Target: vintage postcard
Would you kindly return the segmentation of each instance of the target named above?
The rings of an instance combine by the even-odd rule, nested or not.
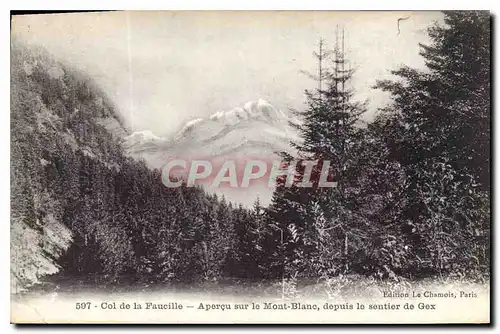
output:
[[[84,324],[92,323],[167,324],[490,324],[491,213],[490,208],[490,77],[491,19],[488,11],[120,11],[15,15],[11,18],[11,181],[11,323]]]

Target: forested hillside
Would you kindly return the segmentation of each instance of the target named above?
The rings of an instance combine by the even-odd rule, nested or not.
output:
[[[74,277],[92,277],[96,282],[175,281],[188,282],[220,277],[238,269],[237,227],[250,220],[250,213],[214,196],[208,196],[199,188],[168,189],[162,184],[160,171],[148,169],[144,163],[124,156],[120,144],[120,137],[125,131],[112,104],[89,79],[50,58],[43,50],[26,48],[13,41],[12,49],[11,168],[11,245],[13,288],[20,289],[37,281],[42,276],[59,272]]]

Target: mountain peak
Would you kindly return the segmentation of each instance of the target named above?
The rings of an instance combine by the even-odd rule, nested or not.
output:
[[[131,147],[135,145],[140,144],[156,142],[161,142],[165,141],[165,139],[161,137],[159,137],[154,134],[149,130],[145,130],[141,131],[136,131],[134,132],[130,135],[124,138],[124,146],[127,147]]]
[[[212,121],[218,121],[228,125],[233,125],[243,120],[249,120],[274,121],[286,118],[285,114],[276,108],[269,102],[261,98],[247,102],[242,105],[227,111],[220,111],[208,117]]]
[[[265,100],[261,98],[243,104],[230,110],[217,112],[206,118],[195,118],[186,123],[178,133],[170,140],[159,141],[154,139],[148,141],[144,139],[157,137],[147,132],[137,133],[129,139],[143,139],[136,145],[129,145],[127,149],[128,153],[135,157],[144,158],[153,168],[160,168],[173,157],[190,161],[201,158],[208,159],[234,159],[243,160],[253,156],[265,160],[280,159],[276,152],[286,152],[295,156],[295,150],[289,142],[300,142],[300,136],[296,129],[289,124],[298,122],[297,119],[284,113]],[[241,191],[219,190],[230,200],[251,205],[254,199],[258,195],[264,203],[269,203],[273,191],[266,186],[262,188],[247,189],[244,196]],[[130,140],[129,144],[136,142]]]

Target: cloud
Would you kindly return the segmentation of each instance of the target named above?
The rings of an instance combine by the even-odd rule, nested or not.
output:
[[[434,12],[334,12],[316,11],[298,12],[125,12],[31,15],[14,17],[12,34],[27,42],[42,45],[56,56],[89,73],[117,104],[129,124],[136,130],[150,130],[161,135],[168,135],[178,130],[189,119],[208,116],[219,110],[228,110],[246,101],[262,97],[281,109],[291,107],[300,109],[304,102],[303,89],[314,87],[315,83],[301,74],[301,70],[316,72],[316,64],[312,55],[320,37],[325,38],[331,47],[335,39],[335,28],[338,23],[346,28],[346,49],[352,65],[358,69],[353,82],[359,99],[370,99],[370,116],[385,100],[383,93],[371,90],[375,80],[389,77],[389,71],[403,64],[419,67],[424,65],[418,55],[418,42],[427,42],[427,35],[420,33],[435,20],[441,20],[441,14]],[[401,34],[397,37],[397,18],[412,15],[401,27]]]

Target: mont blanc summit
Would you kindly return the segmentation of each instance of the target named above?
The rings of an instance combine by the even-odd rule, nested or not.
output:
[[[152,167],[161,168],[168,157],[174,156],[187,158],[212,157],[221,157],[227,155],[252,155],[262,158],[270,157],[281,151],[291,152],[290,141],[299,141],[297,131],[289,123],[299,123],[298,119],[288,115],[261,98],[226,111],[219,111],[206,118],[198,118],[187,122],[178,133],[169,140],[155,135],[148,131],[136,132],[126,138],[123,145],[130,155],[137,157],[144,158]]]
[[[227,111],[219,111],[205,118],[199,118],[188,121],[170,140],[157,136],[148,131],[134,133],[126,138],[124,142],[124,147],[131,156],[144,159],[151,167],[161,168],[173,157],[189,160],[202,158],[207,159],[224,159],[229,158],[246,159],[250,157],[270,160],[278,157],[277,153],[282,151],[292,154],[293,150],[290,145],[290,141],[298,141],[299,137],[296,130],[291,124],[299,123],[298,119],[282,111],[263,99],[258,99],[243,104]],[[264,202],[271,191],[266,190],[264,194],[258,194]],[[224,194],[231,199],[232,195]]]

